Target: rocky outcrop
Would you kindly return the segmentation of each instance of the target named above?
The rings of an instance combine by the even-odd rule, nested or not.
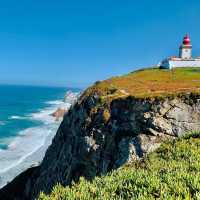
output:
[[[63,104],[59,105],[61,106],[57,108],[51,115],[51,116],[55,117],[55,120],[57,120],[55,121],[62,120],[63,117],[70,107],[70,105],[74,105],[80,95],[80,92],[77,92],[67,91],[65,95],[63,100]]]
[[[61,117],[62,119],[67,111],[66,109],[62,108],[58,108],[56,111],[51,114],[54,118],[55,116],[56,121],[58,121]]]
[[[172,138],[180,136],[188,132],[200,130],[200,96],[189,94],[176,97],[168,97],[160,99],[137,99],[131,96],[124,98],[118,98],[105,102],[99,95],[95,94],[80,97],[78,102],[71,108],[65,116],[51,145],[48,149],[40,167],[39,166],[31,176],[27,178],[25,186],[23,190],[23,199],[33,199],[38,196],[39,192],[43,191],[46,193],[50,192],[53,186],[58,183],[65,185],[69,185],[73,181],[77,181],[81,175],[90,179],[98,175],[104,174],[123,165],[124,163],[133,161],[141,158],[147,153],[157,148],[161,142],[168,138]]]
[[[62,100],[66,103],[74,104],[79,96],[80,96],[80,92],[77,92],[67,91],[64,97],[64,100]]]

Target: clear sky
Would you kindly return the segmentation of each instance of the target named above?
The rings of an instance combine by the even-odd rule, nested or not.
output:
[[[85,87],[95,81],[105,79],[109,77],[129,72],[141,67],[151,66],[157,63],[166,56],[178,54],[178,48],[185,33],[189,33],[192,40],[194,51],[194,55],[200,55],[200,0],[195,0],[105,0],[5,0],[7,1],[0,0],[0,83],[13,84],[71,86]]]

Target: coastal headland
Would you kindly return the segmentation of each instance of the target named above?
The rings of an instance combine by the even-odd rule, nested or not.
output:
[[[78,100],[69,110],[65,115],[62,122],[52,143],[48,149],[40,166],[28,170],[17,177],[0,191],[0,195],[7,199],[34,199],[38,197],[41,192],[49,194],[54,186],[58,183],[64,186],[68,186],[73,182],[78,182],[80,177],[84,177],[89,180],[93,179],[97,176],[104,175],[111,171],[119,168],[125,164],[135,162],[142,159],[149,153],[155,150],[160,146],[162,142],[184,136],[190,132],[196,132],[200,130],[200,68],[189,68],[179,68],[171,70],[163,70],[156,68],[141,69],[123,76],[114,77],[104,81],[98,81],[92,86],[85,90]]]

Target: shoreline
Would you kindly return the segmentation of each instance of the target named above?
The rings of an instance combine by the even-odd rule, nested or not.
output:
[[[34,166],[38,166],[42,160],[44,156],[47,149],[51,143],[53,138],[54,137],[61,122],[63,118],[59,117],[58,119],[51,115],[59,109],[64,107],[66,111],[70,108],[72,102],[60,99],[58,100],[50,101],[46,102],[47,106],[43,108],[43,109],[36,113],[32,113],[29,117],[34,120],[41,121],[43,125],[39,126],[33,127],[23,130],[19,132],[18,136],[14,137],[8,146],[8,149],[1,149],[0,153],[5,156],[1,157],[3,163],[7,163],[7,167],[1,170],[0,171],[0,188],[1,188],[14,179],[18,175],[22,172]],[[79,94],[75,92],[67,92],[66,95],[69,94],[69,99],[71,98],[72,93],[74,98],[73,101],[75,101]],[[21,156],[17,155],[17,150],[20,154],[20,151],[25,151],[24,155]],[[10,159],[13,163],[8,165]],[[34,146],[37,145],[37,147]],[[16,159],[15,157],[16,154]]]
[[[23,158],[22,157],[22,161],[8,169],[4,171],[6,172],[0,173],[0,188],[1,188],[7,184],[18,175],[22,172],[26,170],[35,166],[38,166],[42,160],[46,151],[52,140],[55,134],[50,134],[52,135],[48,135],[44,143],[36,148],[35,150],[31,152]],[[2,178],[3,176],[3,180]]]

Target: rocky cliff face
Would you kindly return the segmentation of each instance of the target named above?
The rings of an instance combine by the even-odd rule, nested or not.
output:
[[[126,162],[142,157],[147,153],[157,148],[162,141],[167,138],[179,136],[190,131],[200,130],[200,96],[185,96],[173,98],[168,98],[160,100],[147,100],[128,97],[124,99],[116,99],[108,103],[103,103],[98,95],[95,94],[81,99],[68,113],[65,117],[52,144],[48,150],[39,170],[38,175],[32,182],[31,178],[26,188],[26,193],[32,197],[37,196],[40,191],[49,192],[55,184],[59,182],[65,185],[71,184],[72,180],[77,181],[80,175],[90,179],[97,175],[103,174],[111,170],[119,167]]]
[[[157,148],[164,139],[180,136],[188,132],[193,131],[200,130],[200,96],[188,94],[177,97],[168,97],[161,99],[137,99],[132,97],[120,98],[115,99],[108,102],[104,102],[99,95],[94,93],[88,96],[82,96],[79,100],[69,111],[65,116],[51,145],[47,151],[44,159],[40,167],[36,169],[27,179],[25,188],[23,188],[24,199],[33,199],[38,196],[40,191],[49,192],[56,183],[60,183],[64,185],[69,185],[73,180],[77,181],[81,175],[91,180],[94,176],[104,174],[113,169],[115,169],[127,162],[131,162],[136,159],[141,158],[147,153]],[[9,185],[6,190],[9,191]]]

